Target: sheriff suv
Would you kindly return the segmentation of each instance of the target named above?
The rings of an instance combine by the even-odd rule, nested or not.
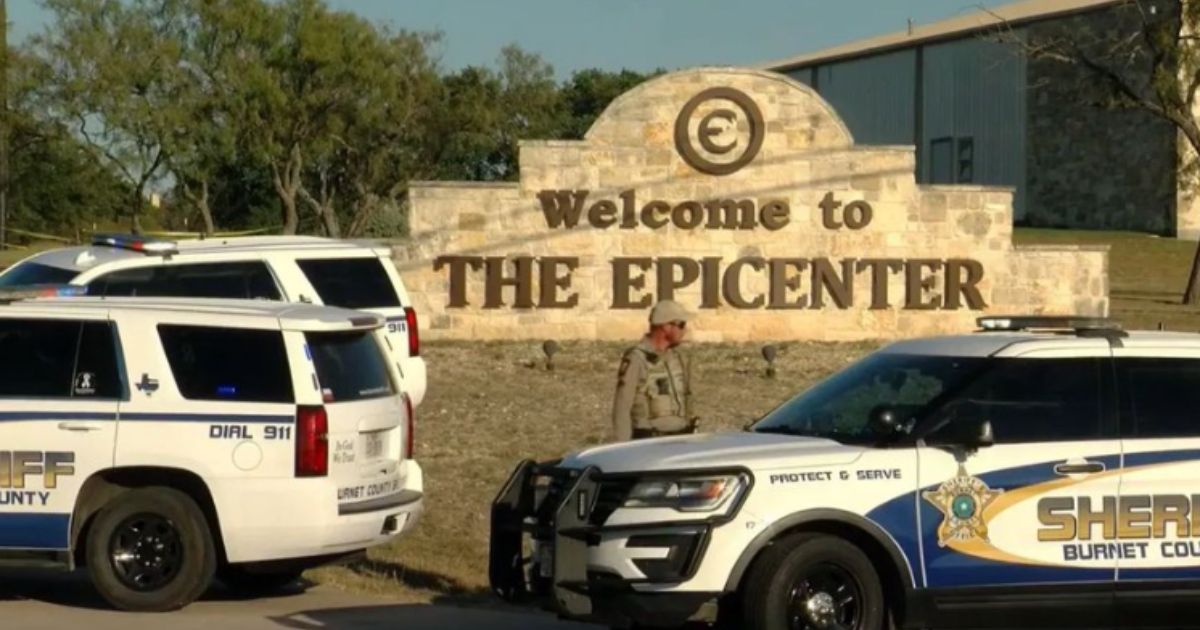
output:
[[[304,569],[358,554],[413,527],[423,507],[423,473],[412,457],[413,426],[410,401],[399,389],[395,365],[387,360],[383,316],[329,307],[288,303],[157,298],[29,298],[31,291],[0,291],[0,566],[86,566],[99,593],[116,608],[132,611],[165,611],[185,606],[206,590],[214,576],[239,590],[267,591],[295,580]]]
[[[389,353],[398,365],[402,387],[416,406],[423,400],[426,389],[426,367],[420,352],[417,316],[392,260],[390,250],[347,241],[305,236],[262,236],[170,241],[123,235],[96,235],[89,246],[61,248],[38,253],[0,273],[0,287],[69,284],[89,287],[90,296],[188,297],[226,299],[258,299],[330,305],[384,315]]]
[[[1194,627],[1200,624],[1200,335],[1125,331],[1109,320],[1015,317],[982,319],[978,333],[895,343],[865,358],[774,409],[743,432],[655,439],[588,449],[551,463],[521,462],[493,504],[490,577],[494,591],[510,600],[538,594],[563,616],[620,626],[671,627],[690,621],[725,622],[738,628],[872,630],[888,627]]]

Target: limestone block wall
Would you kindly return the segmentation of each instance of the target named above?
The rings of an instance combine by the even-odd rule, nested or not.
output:
[[[774,73],[732,68],[707,68],[674,73],[647,82],[614,101],[582,141],[528,141],[520,146],[520,181],[502,184],[418,182],[411,187],[411,238],[395,245],[395,260],[429,338],[484,339],[633,339],[645,331],[647,311],[637,301],[671,296],[698,314],[691,333],[697,341],[845,340],[906,337],[972,330],[975,318],[988,313],[1107,314],[1106,251],[1075,248],[1016,249],[1012,243],[1012,190],[973,186],[917,186],[913,147],[858,147],[836,113],[808,87]],[[698,95],[712,88],[731,88],[753,101],[751,107],[717,96],[694,107],[694,116],[681,115]],[[723,201],[737,208],[753,208],[751,226],[705,213]],[[725,164],[741,150],[749,162],[729,174],[704,173],[694,162]],[[687,159],[679,138],[681,131],[698,158]],[[758,152],[748,151],[757,133],[762,138]]]

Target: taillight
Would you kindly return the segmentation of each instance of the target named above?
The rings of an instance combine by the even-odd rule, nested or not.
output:
[[[414,357],[419,356],[420,350],[418,323],[415,310],[411,307],[406,307],[404,310],[407,330],[408,332],[408,353],[410,357]]]
[[[404,459],[411,459],[415,451],[415,424],[414,411],[411,399],[406,393],[402,395],[404,401],[406,417],[405,424],[405,446],[403,456]]]
[[[317,477],[326,476],[328,472],[328,418],[324,406],[298,406],[297,411],[295,473],[296,477]]]

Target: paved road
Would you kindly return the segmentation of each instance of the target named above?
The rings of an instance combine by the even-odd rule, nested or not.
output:
[[[375,597],[350,595],[328,588],[316,587],[269,599],[239,600],[215,589],[199,602],[181,611],[162,615],[141,615],[113,612],[94,592],[84,576],[47,572],[5,571],[0,574],[0,626],[25,630],[56,630],[66,627],[85,627],[91,630],[127,630],[151,625],[172,630],[340,630],[393,629],[416,630],[447,630],[461,628],[488,630],[594,630],[598,627],[560,622],[549,616],[533,613],[468,609],[446,605],[402,604]]]

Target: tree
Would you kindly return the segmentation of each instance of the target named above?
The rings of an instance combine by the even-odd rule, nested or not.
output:
[[[123,211],[132,190],[106,163],[96,161],[89,147],[83,146],[70,130],[55,121],[45,119],[40,93],[43,79],[41,63],[20,49],[13,49],[8,54],[8,186],[6,202],[8,218],[22,229],[47,232],[67,233]]]
[[[429,161],[430,147],[439,141],[430,132],[434,98],[440,85],[435,65],[427,51],[438,36],[405,32],[385,33],[384,47],[374,59],[381,67],[376,71],[387,79],[373,83],[374,92],[357,113],[346,121],[343,144],[332,154],[339,172],[338,177],[351,220],[345,232],[349,236],[361,236],[382,210],[399,208],[405,204],[409,181],[429,178],[435,174],[437,166]]]
[[[200,215],[204,233],[211,234],[216,226],[212,208],[213,188],[221,185],[214,180],[223,167],[236,159],[238,140],[245,132],[235,107],[233,89],[241,70],[241,56],[246,48],[242,43],[245,25],[238,20],[253,17],[260,4],[255,0],[187,0],[180,5],[185,15],[178,22],[179,29],[170,35],[179,42],[181,70],[180,88],[177,104],[184,122],[167,140],[167,166],[174,177],[177,191]]]
[[[1046,29],[1024,37],[1005,24],[998,30],[1000,40],[1013,45],[1029,59],[1067,65],[1077,70],[1080,81],[1078,91],[1081,101],[1107,109],[1144,111],[1171,124],[1190,147],[1193,162],[1200,153],[1200,123],[1196,97],[1200,84],[1200,3],[1189,0],[1126,0],[1108,9],[1123,28],[1080,29],[1067,27]],[[1198,244],[1183,301],[1187,305],[1200,304],[1200,248]],[[1190,186],[1195,186],[1195,168],[1194,164],[1182,169],[1185,175],[1191,174]]]
[[[618,72],[610,72],[598,69],[585,69],[574,73],[569,81],[563,85],[562,92],[568,118],[562,133],[564,138],[582,139],[595,121],[614,99],[645,81],[664,72],[660,69],[648,74],[644,74],[625,69]]]
[[[433,132],[441,141],[431,149],[441,178],[485,181],[512,180],[518,176],[518,142],[523,139],[560,138],[565,125],[566,117],[560,92],[553,79],[553,69],[537,55],[528,53],[515,46],[508,46],[501,51],[496,70],[472,65],[443,77],[436,103],[436,114],[431,121]]]
[[[338,211],[342,190],[338,159],[350,146],[346,138],[351,126],[359,125],[360,115],[372,119],[371,108],[379,106],[379,99],[393,89],[385,84],[394,78],[388,74],[389,40],[369,23],[349,13],[331,11],[318,0],[284,0],[276,4],[261,3],[255,14],[239,21],[260,24],[248,38],[254,51],[244,55],[246,68],[235,79],[236,116],[248,127],[242,142],[255,159],[269,166],[273,186],[280,201],[284,234],[296,233],[300,221],[299,206],[302,202],[312,209],[326,233],[335,236],[341,233]]]
[[[131,185],[131,197],[125,213],[130,219],[132,229],[138,232],[148,186],[159,179],[167,162],[170,137],[186,123],[178,106],[182,89],[181,48],[174,34],[178,33],[183,15],[179,0],[44,0],[54,17],[54,27],[32,41],[44,67],[44,103],[48,114],[59,123],[74,130],[94,159],[111,165]]]

